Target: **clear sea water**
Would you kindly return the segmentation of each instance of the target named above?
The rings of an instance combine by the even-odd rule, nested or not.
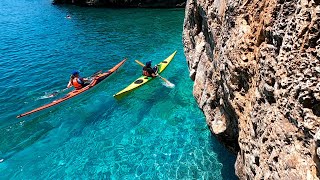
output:
[[[103,9],[68,6],[52,6],[49,0],[25,0],[17,1],[5,0],[0,2],[0,88],[0,179],[229,179],[236,179],[234,172],[235,156],[229,153],[210,133],[202,113],[198,108],[192,95],[192,85],[183,52],[182,35],[184,9]],[[46,98],[47,94],[63,89],[67,84],[70,72],[75,69],[81,70],[81,76],[88,76],[98,70],[108,70],[125,57],[129,58],[126,64],[116,73],[91,90],[75,98],[47,110],[16,120],[17,115],[36,108],[62,96],[64,92],[53,98]],[[143,62],[151,59],[155,64],[170,55],[175,49],[179,52],[162,75],[176,85],[173,89],[165,87],[160,79],[156,79],[120,100],[115,100],[112,95],[121,90],[141,75],[141,67],[134,62],[135,58]],[[71,19],[64,18],[69,14]]]

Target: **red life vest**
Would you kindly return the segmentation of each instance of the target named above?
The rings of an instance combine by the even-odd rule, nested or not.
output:
[[[143,70],[143,75],[145,76],[149,76],[147,77],[152,76],[147,72],[149,71]]]
[[[152,74],[150,74],[150,70],[152,73],[152,71],[151,67],[144,66],[143,69],[143,75],[148,77],[152,77]]]
[[[76,89],[78,90],[82,88],[83,87],[81,83],[78,82],[81,81],[79,78],[75,77],[74,79],[73,77],[72,84],[75,88]]]

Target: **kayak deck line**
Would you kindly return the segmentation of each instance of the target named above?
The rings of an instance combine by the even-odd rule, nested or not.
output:
[[[74,90],[70,92],[61,98],[53,101],[50,103],[42,106],[35,109],[19,115],[18,114],[17,118],[20,118],[40,111],[51,107],[61,103],[78,95],[90,89],[95,86],[108,77],[121,67],[126,61],[127,60],[126,58],[120,62],[115,66],[106,72],[98,74],[95,75],[92,79],[93,79],[90,83],[90,84],[84,87],[79,90]]]
[[[121,98],[130,92],[136,89],[150,81],[154,79],[153,77],[148,77],[143,75],[137,79],[125,88],[119,92],[113,95],[116,99],[120,99]],[[158,74],[160,74],[169,64],[173,59],[177,51],[174,51],[172,54],[165,59],[159,63],[157,64],[158,68]]]

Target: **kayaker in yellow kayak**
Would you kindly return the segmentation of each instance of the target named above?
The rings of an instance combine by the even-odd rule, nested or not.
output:
[[[157,77],[157,74],[158,68],[156,65],[153,69],[151,66],[152,61],[150,60],[151,61],[147,61],[145,66],[143,68],[143,75],[149,77]]]
[[[69,84],[68,82],[67,88],[69,88],[73,86],[74,86],[74,88],[78,90],[84,87],[89,84],[89,82],[87,78],[83,78],[79,76],[79,71],[75,71],[77,70],[73,71],[70,77]]]

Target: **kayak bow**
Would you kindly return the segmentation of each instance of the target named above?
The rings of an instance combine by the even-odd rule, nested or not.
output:
[[[139,87],[154,79],[155,78],[145,76],[141,76],[128,86],[124,89],[114,95],[113,96],[118,99],[119,98],[123,97],[123,96]],[[176,51],[173,53],[168,57],[164,60],[158,64],[157,63],[158,69],[158,74],[160,74],[168,65],[171,62],[175,55],[177,51]]]
[[[51,107],[56,105],[60,103],[76,96],[90,89],[98,84],[112,74],[118,69],[125,63],[126,59],[123,60],[107,72],[97,74],[92,77],[93,80],[92,80],[90,84],[84,87],[79,90],[74,90],[65,95],[65,96],[50,103],[40,107],[28,112],[18,115],[17,118],[20,118],[34,113]]]

